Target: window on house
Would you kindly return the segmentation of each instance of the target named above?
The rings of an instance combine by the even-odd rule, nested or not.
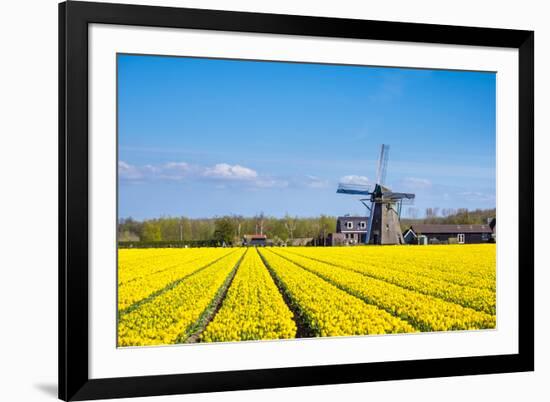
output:
[[[487,241],[489,238],[489,237],[488,233],[482,233],[482,236],[481,237],[483,241]]]
[[[346,224],[346,228],[349,229],[353,229],[353,222],[351,221],[347,221]]]
[[[457,242],[460,244],[464,244],[465,240],[465,235],[463,234],[458,234],[457,237]]]
[[[365,221],[361,221],[359,224],[359,228],[362,229],[366,229],[366,223]]]

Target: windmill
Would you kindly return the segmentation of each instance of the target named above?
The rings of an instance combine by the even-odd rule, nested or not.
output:
[[[355,195],[369,196],[360,200],[370,213],[367,225],[366,244],[404,244],[404,240],[402,234],[399,221],[402,206],[403,202],[411,201],[415,198],[415,194],[407,193],[394,192],[384,185],[387,167],[389,151],[389,145],[382,144],[380,154],[378,161],[376,183],[372,186],[361,184],[345,183],[340,183],[336,193]]]

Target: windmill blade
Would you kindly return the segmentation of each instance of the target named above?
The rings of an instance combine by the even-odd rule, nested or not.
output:
[[[362,184],[343,183],[339,183],[337,191],[337,193],[339,193],[357,195],[370,195],[371,193],[371,186]]]
[[[379,158],[377,168],[377,179],[376,183],[379,184],[384,184],[386,177],[387,166],[389,154],[389,150],[390,146],[386,144],[382,144]]]
[[[405,199],[411,200],[415,198],[415,194],[411,193],[407,193],[395,192],[390,191],[388,192],[383,192],[381,196],[385,199],[390,199],[394,200]]]
[[[401,200],[402,205],[413,205],[415,204],[415,200],[414,198],[410,199],[406,199],[406,198]]]

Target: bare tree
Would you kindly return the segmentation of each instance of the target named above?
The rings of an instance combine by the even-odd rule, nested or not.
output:
[[[256,217],[256,233],[258,233],[258,228],[259,230],[259,234],[263,235],[265,218],[263,211],[258,215]]]
[[[313,231],[312,235],[314,243],[314,246],[318,246],[318,239],[320,232],[321,226],[319,222],[318,221],[314,221],[312,224]]]
[[[241,215],[233,215],[232,217],[234,222],[235,230],[235,235],[237,239],[241,239],[241,230],[243,218]]]
[[[418,212],[419,214],[418,208],[414,207],[408,207],[407,211],[407,215],[411,218],[413,219],[417,219],[418,217]]]
[[[287,213],[284,218],[285,222],[284,224],[289,234],[289,237],[292,241],[294,237],[294,232],[296,228],[297,219],[296,217],[292,217]]]
[[[448,217],[455,214],[456,212],[456,210],[452,208],[443,208],[441,211],[442,216],[444,217]]]

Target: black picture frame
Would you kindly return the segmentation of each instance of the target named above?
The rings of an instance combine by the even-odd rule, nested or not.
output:
[[[65,400],[81,400],[298,386],[514,372],[534,371],[534,32],[530,31],[330,18],[192,9],[69,1],[59,5],[59,398]],[[516,48],[519,52],[519,95],[518,99],[519,121],[519,237],[519,342],[517,354],[419,360],[219,372],[97,379],[89,379],[88,328],[88,257],[88,27],[90,23],[280,34],[480,46]]]

